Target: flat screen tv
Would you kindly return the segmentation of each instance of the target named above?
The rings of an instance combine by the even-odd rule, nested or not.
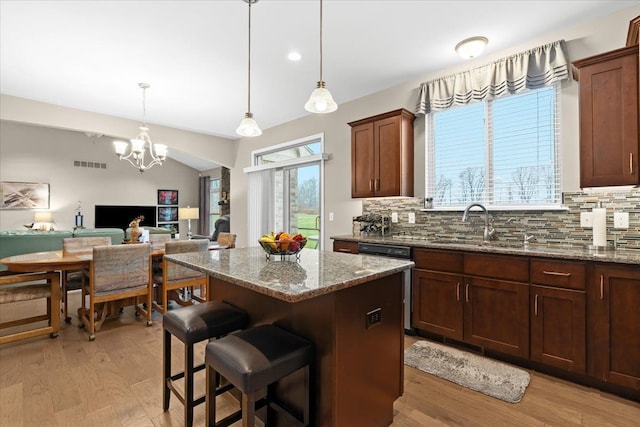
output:
[[[128,227],[130,222],[138,216],[143,215],[144,219],[140,225],[143,226],[154,227],[157,225],[156,218],[156,206],[129,206],[107,205],[95,205],[95,228],[120,228],[124,230]]]

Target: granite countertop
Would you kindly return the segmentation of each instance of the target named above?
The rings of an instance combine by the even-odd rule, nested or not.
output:
[[[165,255],[166,259],[208,274],[216,278],[289,302],[298,302],[364,283],[414,267],[413,261],[362,255],[357,255],[309,249],[303,249],[300,253],[300,258],[297,262],[295,256],[287,256],[282,261],[278,255],[267,261],[264,250],[259,247],[211,251],[205,254],[191,253]]]
[[[369,243],[377,243],[390,245],[409,246],[416,248],[445,249],[476,252],[533,256],[559,258],[565,259],[607,262],[640,265],[640,249],[621,249],[598,252],[589,249],[583,246],[571,245],[562,245],[530,243],[526,245],[509,242],[495,242],[488,243],[422,238],[402,236],[367,236],[339,235],[330,237],[335,240]]]

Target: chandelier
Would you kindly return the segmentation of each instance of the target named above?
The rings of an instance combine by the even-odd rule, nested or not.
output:
[[[140,132],[135,138],[130,140],[130,144],[124,141],[114,140],[115,153],[120,160],[126,160],[135,167],[142,173],[149,169],[155,165],[162,165],[167,156],[167,146],[163,144],[153,144],[148,134],[149,129],[146,125],[146,90],[151,86],[146,83],[139,83],[138,86],[143,90],[143,115],[142,126],[139,127]],[[146,166],[145,164],[145,150],[147,145],[151,160]],[[129,148],[129,154],[126,153]]]
[[[322,30],[322,21],[323,13],[322,0],[320,0],[320,79],[317,83],[317,87],[312,93],[309,99],[305,105],[305,109],[309,112],[323,114],[330,113],[336,111],[338,107],[331,94],[327,88],[326,90],[326,84],[323,80],[323,58],[322,41],[323,37]]]
[[[244,0],[248,5],[248,86],[247,107],[247,111],[244,118],[241,120],[240,124],[236,130],[236,133],[241,136],[250,137],[260,136],[262,133],[250,110],[251,90],[251,5],[257,3],[258,0]]]

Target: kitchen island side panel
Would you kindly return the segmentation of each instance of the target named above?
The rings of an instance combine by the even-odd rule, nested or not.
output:
[[[315,392],[316,426],[348,427],[356,425],[387,426],[393,421],[393,402],[402,394],[403,368],[402,289],[402,273],[398,273],[318,297],[294,303],[286,302],[210,276],[208,297],[212,299],[223,300],[248,312],[251,325],[272,323],[312,341],[316,348]],[[302,372],[297,372],[281,382],[278,387],[279,398],[299,409],[302,404]],[[367,313],[380,307],[380,322],[368,327],[366,323]]]

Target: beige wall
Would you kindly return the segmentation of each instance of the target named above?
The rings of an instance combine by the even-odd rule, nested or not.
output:
[[[127,140],[138,133],[139,121],[125,119],[23,99],[6,95],[0,95],[0,120],[7,121],[98,134],[109,136],[111,140],[118,138]],[[162,143],[168,146],[170,154],[172,150],[187,153],[205,160],[229,167],[234,164],[236,144],[229,139],[161,126],[150,123],[150,134],[154,143]]]
[[[246,239],[246,178],[242,169],[250,165],[250,152],[254,150],[321,132],[325,132],[325,151],[332,155],[325,168],[324,249],[331,249],[330,235],[351,234],[353,216],[361,213],[362,205],[360,200],[350,198],[350,130],[348,122],[403,107],[414,112],[417,96],[417,89],[420,83],[487,63],[496,59],[564,38],[567,42],[570,60],[575,60],[624,46],[629,22],[633,17],[640,15],[640,6],[636,6],[592,22],[547,35],[493,55],[462,63],[459,67],[447,69],[360,99],[340,105],[338,111],[327,115],[311,115],[267,130],[258,138],[241,140],[238,145],[236,161],[231,173],[232,186],[231,201],[233,219],[232,231],[238,234],[238,246],[252,246],[257,243]],[[573,81],[562,83],[561,112],[562,187],[564,191],[576,191],[579,186],[578,148],[578,127],[577,83]],[[415,140],[415,194],[418,198],[424,195],[424,119],[417,119],[414,124]],[[328,222],[329,212],[335,212],[334,222]]]
[[[127,162],[119,161],[114,154],[110,138],[87,137],[84,133],[2,121],[0,128],[0,181],[41,182],[50,183],[50,208],[53,212],[56,229],[71,229],[74,225],[77,201],[82,202],[85,227],[94,227],[94,205],[157,205],[157,189],[178,189],[180,206],[198,205],[198,171],[170,159],[161,167],[154,167],[142,175]],[[0,210],[0,230],[24,229],[23,224],[33,223],[34,210]],[[107,169],[94,169],[74,166],[73,160],[107,163]],[[186,222],[179,227],[185,228]]]

